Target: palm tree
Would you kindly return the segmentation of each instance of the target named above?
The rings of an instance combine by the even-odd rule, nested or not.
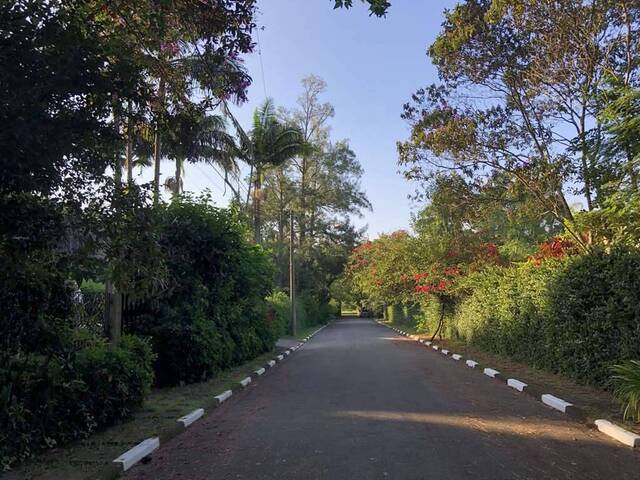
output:
[[[185,162],[204,162],[222,167],[225,172],[237,171],[236,157],[238,152],[234,137],[227,132],[225,118],[219,115],[209,115],[201,106],[189,103],[172,116],[168,124],[171,125],[171,130],[166,133],[163,143],[165,155],[175,161],[175,171],[174,176],[167,179],[164,185],[172,190],[174,199],[178,198],[183,188],[183,183],[182,179]]]
[[[278,120],[274,103],[272,99],[268,99],[254,112],[252,129],[248,134],[244,132],[237,121],[230,114],[227,107],[226,112],[232,119],[237,130],[241,145],[240,152],[241,158],[252,168],[254,237],[257,244],[262,242],[262,220],[261,216],[262,184],[265,169],[282,164],[302,153],[306,147],[302,133],[297,127],[285,124]]]

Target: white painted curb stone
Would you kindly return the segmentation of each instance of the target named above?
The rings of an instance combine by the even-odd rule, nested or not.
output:
[[[268,363],[268,364],[270,368],[275,366],[276,362],[274,360],[270,360]]]
[[[251,377],[247,377],[245,378],[239,382],[242,387],[244,388],[248,386],[252,381]]]
[[[123,470],[126,471],[154,451],[159,448],[160,442],[158,437],[153,437],[143,441],[114,460],[112,462],[121,464]]]
[[[479,363],[472,360],[467,360],[466,363],[467,366],[471,368],[475,368],[478,364]]]
[[[231,390],[227,390],[221,394],[214,397],[214,398],[218,400],[218,404],[221,404],[232,396],[232,392]]]
[[[279,355],[276,357],[278,361],[282,361],[284,358],[284,356],[283,355]]]
[[[265,368],[261,368],[257,370],[254,373],[259,376],[263,375],[265,372],[266,371]]]
[[[483,372],[486,375],[492,378],[496,378],[494,377],[500,373],[500,372],[494,369],[490,368],[485,368]]]
[[[624,444],[633,448],[640,447],[640,435],[635,434],[624,429],[604,419],[599,419],[594,421],[599,431],[615,439]]]
[[[459,354],[453,354],[452,357],[454,360],[458,361],[463,357]]]
[[[572,404],[550,394],[543,394],[541,397],[541,401],[547,405],[551,407],[564,413],[566,413],[566,408],[573,405]]]
[[[441,352],[443,355],[447,355],[449,354],[449,350],[445,349],[441,350]]]
[[[516,379],[511,378],[507,380],[507,385],[521,392],[525,391],[524,390],[528,385],[525,383]]]
[[[422,344],[423,344],[426,342],[422,339],[418,341]]]
[[[440,348],[436,345],[434,345],[433,344],[432,349],[438,351],[439,349]]]
[[[286,350],[284,353],[285,356],[289,356],[291,352],[289,351],[291,350]]]
[[[185,428],[189,426],[204,415],[205,412],[203,408],[199,408],[188,414],[176,420],[180,423],[182,423]]]
[[[432,343],[431,341],[426,341],[425,344],[426,346],[430,346]]]

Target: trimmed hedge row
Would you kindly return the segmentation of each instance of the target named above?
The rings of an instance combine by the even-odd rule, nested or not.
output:
[[[548,260],[538,265],[527,263],[510,267],[492,267],[471,274],[463,280],[460,297],[453,313],[446,317],[446,335],[461,339],[486,350],[588,383],[610,388],[611,366],[627,360],[640,358],[640,256],[639,252],[623,249],[615,249],[609,252],[600,250],[559,260]],[[435,298],[430,298],[413,321],[423,331],[434,331],[439,316],[440,308]]]
[[[317,325],[325,324],[332,318],[338,315],[337,308],[329,304],[321,303],[316,296],[310,292],[305,291],[298,293],[296,305],[296,316],[298,328],[302,329]],[[267,298],[273,318],[281,335],[291,334],[292,324],[290,305],[288,294],[282,291],[274,292],[274,293]]]
[[[273,267],[267,252],[247,241],[248,235],[238,215],[233,210],[216,208],[209,203],[184,198],[161,209],[158,214],[159,234],[167,265],[167,287],[158,297],[159,311],[145,316],[133,325],[133,334],[150,337],[156,357],[155,367],[157,384],[163,386],[203,381],[223,369],[239,364],[273,348],[279,334],[279,326],[268,319],[265,297],[271,292]]]

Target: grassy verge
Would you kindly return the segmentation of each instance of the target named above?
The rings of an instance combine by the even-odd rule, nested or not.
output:
[[[446,338],[442,339],[436,338],[435,343],[447,349],[452,353],[458,353],[466,359],[472,359],[483,365],[499,370],[506,378],[515,378],[531,385],[548,389],[548,393],[553,394],[581,408],[593,419],[602,418],[612,420],[630,430],[640,433],[640,425],[623,420],[620,405],[610,393],[592,386],[582,385],[564,376],[537,369],[509,358],[484,351],[458,340]],[[431,336],[418,332],[416,328],[405,324],[393,324],[398,328],[429,340]]]
[[[154,390],[143,406],[130,420],[93,435],[87,439],[63,448],[59,448],[46,452],[14,470],[6,473],[3,479],[19,480],[83,480],[92,474],[98,472],[125,451],[145,439],[173,429],[178,418],[194,410],[212,402],[214,396],[234,386],[243,378],[264,364],[274,356],[272,351],[244,364],[222,372],[207,382]]]

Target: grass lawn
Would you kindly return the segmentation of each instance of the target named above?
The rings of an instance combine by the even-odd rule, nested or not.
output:
[[[441,339],[437,337],[433,342],[447,349],[452,353],[458,353],[465,359],[471,359],[479,362],[481,366],[494,368],[499,371],[507,378],[515,378],[531,385],[543,387],[548,387],[549,393],[564,399],[582,409],[593,419],[602,418],[612,420],[628,429],[640,434],[640,425],[623,421],[620,405],[610,393],[596,387],[580,384],[564,376],[537,369],[527,365],[496,354],[489,353],[469,345],[462,341],[453,339]],[[425,339],[430,339],[431,335],[418,332],[415,328],[404,324],[393,324],[397,327],[409,333],[417,335]]]
[[[12,471],[4,474],[3,479],[19,480],[84,480],[90,475],[99,471],[122,453],[146,438],[158,435],[175,428],[177,419],[182,416],[213,401],[214,396],[233,387],[243,378],[266,363],[275,355],[272,351],[244,364],[222,372],[207,382],[154,390],[143,406],[130,420],[97,433],[84,440],[63,448],[58,448],[40,455]]]

